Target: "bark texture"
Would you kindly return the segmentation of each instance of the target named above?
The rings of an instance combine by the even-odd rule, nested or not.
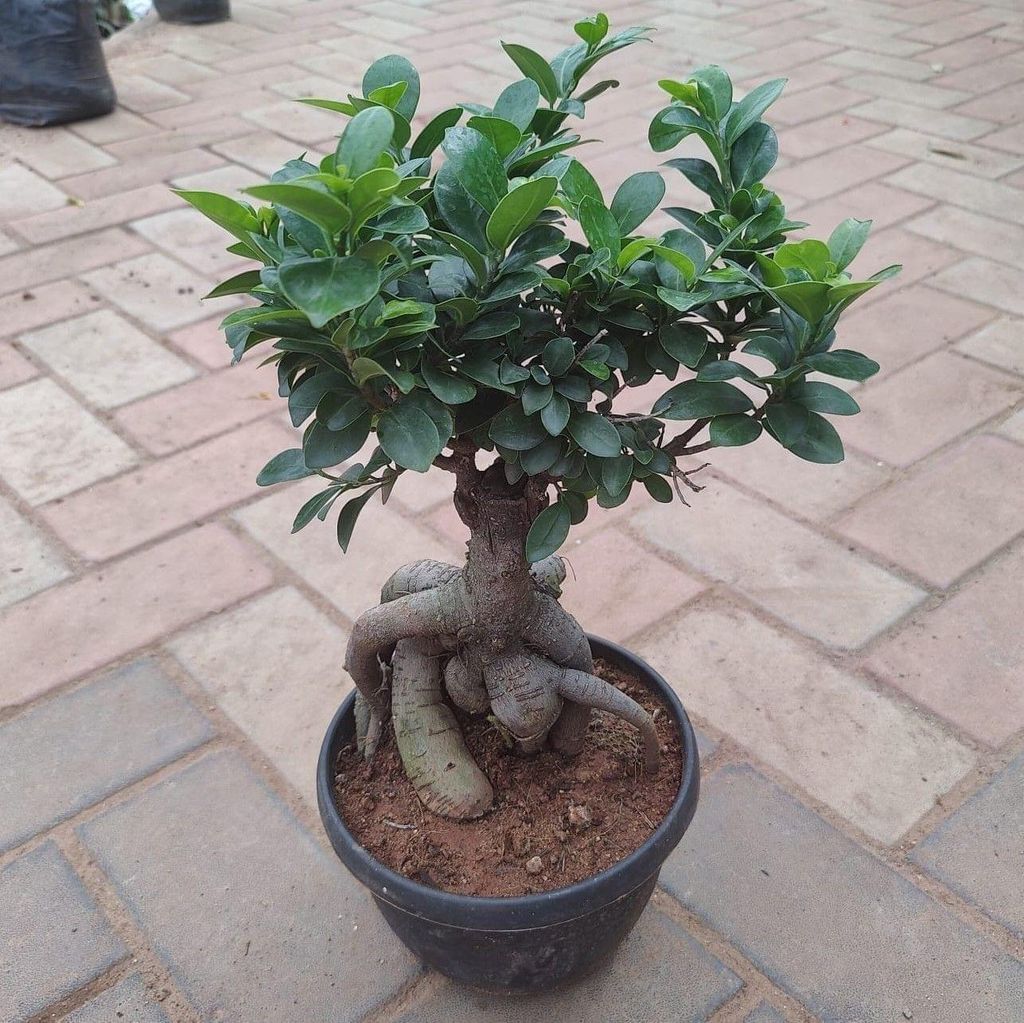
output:
[[[494,795],[489,781],[470,756],[445,694],[456,707],[471,713],[489,713],[525,754],[535,752],[547,742],[569,757],[580,751],[592,708],[608,711],[634,724],[641,734],[647,770],[658,770],[659,747],[652,718],[636,702],[595,675],[588,643],[581,627],[557,602],[566,567],[556,555],[531,567],[525,559],[525,540],[531,523],[546,503],[544,482],[533,478],[509,485],[500,461],[486,470],[477,470],[470,452],[457,451],[444,462],[456,475],[455,507],[471,532],[464,567],[419,560],[396,571],[382,588],[381,603],[360,617],[351,633],[345,665],[357,687],[357,735],[365,757],[374,755],[385,723],[392,716],[403,765],[423,804],[432,811],[451,818],[477,818],[491,806]]]

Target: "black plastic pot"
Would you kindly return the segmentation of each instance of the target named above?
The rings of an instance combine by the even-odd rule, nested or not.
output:
[[[154,0],[154,5],[161,19],[170,22],[190,24],[201,24],[222,21],[230,18],[230,0]]]
[[[92,0],[0,0],[0,120],[28,126],[54,125],[108,114],[115,106],[116,96],[105,62]]]
[[[632,854],[602,872],[576,884],[550,892],[510,898],[477,897],[454,894],[421,884],[386,868],[357,843],[337,811],[332,792],[337,754],[354,736],[353,695],[346,698],[327,731],[317,768],[317,794],[321,817],[337,856],[370,891],[385,919],[404,944],[425,963],[458,982],[489,991],[509,994],[551,990],[586,974],[608,959],[633,927],[652,894],[661,865],[681,839],[695,814],[699,790],[699,761],[693,729],[675,692],[657,672],[624,648],[591,636],[592,652],[645,682],[665,700],[683,738],[684,760],[680,789],[669,813],[649,839]]]

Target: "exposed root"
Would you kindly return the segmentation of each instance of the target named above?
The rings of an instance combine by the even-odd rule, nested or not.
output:
[[[559,692],[565,697],[585,706],[609,712],[633,724],[640,733],[644,750],[645,770],[656,773],[660,764],[660,745],[653,719],[646,710],[620,690],[594,675],[572,669],[564,669],[559,684]]]
[[[444,816],[467,819],[479,816],[489,809],[493,800],[492,786],[467,750],[459,727],[451,710],[443,700],[440,669],[439,645],[432,640],[404,639],[397,644],[392,660],[393,680],[392,710],[397,744],[406,773],[426,809]]]

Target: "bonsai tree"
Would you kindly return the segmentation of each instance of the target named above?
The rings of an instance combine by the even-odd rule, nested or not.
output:
[[[602,13],[574,25],[578,41],[548,61],[524,45],[502,44],[521,74],[488,107],[466,103],[446,109],[414,132],[421,80],[402,56],[386,56],[367,69],[359,97],[303,101],[348,117],[335,151],[316,164],[296,158],[248,194],[265,205],[254,207],[206,191],[179,194],[237,238],[229,250],[261,265],[225,281],[211,295],[247,294],[256,302],[229,314],[222,323],[235,360],[266,341],[302,445],[273,456],[258,477],[264,486],[314,475],[325,485],[298,510],[293,529],[334,516],[341,548],[348,549],[357,518],[377,494],[383,502],[408,473],[454,473],[454,504],[470,535],[463,567],[422,560],[398,570],[383,586],[381,604],[358,618],[345,661],[357,689],[357,734],[366,757],[372,757],[390,718],[407,774],[428,809],[450,817],[478,817],[493,803],[492,786],[468,753],[451,707],[492,715],[522,752],[549,744],[569,757],[580,751],[592,708],[619,715],[637,727],[648,771],[658,768],[659,747],[650,715],[623,692],[594,675],[587,636],[557,601],[566,570],[555,552],[592,508],[622,505],[638,487],[665,504],[700,489],[683,459],[711,449],[752,443],[764,435],[802,459],[829,464],[843,459],[843,446],[829,418],[858,412],[856,400],[822,376],[863,381],[879,367],[860,353],[835,347],[837,320],[850,303],[900,268],[853,280],[848,268],[864,242],[871,222],[846,220],[826,240],[786,240],[805,225],[788,219],[781,199],[763,182],[778,158],[777,135],[761,118],[785,84],[771,80],[737,100],[727,72],[713,65],[659,84],[670,100],[650,124],[650,145],[661,154],[693,135],[711,156],[666,161],[707,197],[707,209],[666,208],[679,227],[654,235],[642,226],[663,200],[666,185],[658,172],[633,173],[607,198],[575,152],[583,141],[573,125],[615,81],[585,82],[599,61],[648,35],[642,27],[613,34]],[[667,387],[646,414],[620,412],[623,392],[664,376]]]

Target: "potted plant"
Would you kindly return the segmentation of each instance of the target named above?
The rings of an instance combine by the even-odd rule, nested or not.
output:
[[[378,60],[348,100],[304,100],[349,118],[334,152],[317,164],[295,159],[248,194],[267,204],[256,208],[207,192],[179,193],[237,238],[229,250],[261,264],[222,283],[212,295],[247,294],[256,302],[227,316],[224,328],[235,359],[268,340],[295,427],[306,424],[301,445],[274,456],[258,476],[261,485],[319,476],[324,486],[299,508],[293,529],[333,516],[341,549],[347,549],[359,514],[412,473],[452,472],[455,508],[471,534],[464,566],[419,561],[396,572],[352,630],[345,665],[358,691],[343,704],[325,739],[317,777],[321,813],[336,852],[372,893],[397,934],[423,959],[459,980],[506,992],[550,987],[593,966],[627,934],[651,894],[661,863],[680,839],[696,808],[699,768],[692,729],[670,686],[630,653],[587,636],[556,599],[566,570],[556,552],[593,506],[614,508],[640,489],[662,503],[700,489],[687,456],[767,438],[813,463],[840,462],[844,447],[827,416],[857,413],[855,398],[821,376],[861,381],[879,369],[870,358],[835,346],[837,320],[849,304],[899,268],[855,281],[847,268],[866,239],[870,223],[847,219],[825,240],[786,240],[798,228],[764,180],[777,159],[777,136],[760,118],[785,85],[773,80],[736,99],[728,74],[714,65],[660,84],[671,100],[650,124],[650,143],[660,154],[693,135],[712,157],[668,160],[709,199],[707,211],[668,208],[679,227],[654,235],[642,229],[666,191],[660,173],[628,176],[609,201],[574,151],[582,140],[571,125],[613,81],[582,84],[598,61],[648,35],[641,27],[613,34],[601,13],[574,25],[578,41],[549,62],[525,46],[502,44],[521,74],[488,107],[461,103],[412,131],[421,86],[415,69],[399,55]],[[553,851],[510,836],[515,891],[499,898],[494,885],[509,873],[500,865],[466,892],[432,874],[510,806],[538,816],[562,810],[560,843],[593,821],[558,785],[505,792],[482,767],[558,773],[564,758],[582,757],[570,785],[589,772],[590,736],[618,725],[636,739],[626,751],[626,800],[660,784],[669,796],[638,841],[565,885]],[[425,836],[427,858],[411,866],[374,855],[364,835],[381,824]],[[648,413],[621,412],[623,392],[663,377],[668,381]],[[384,799],[416,801],[424,807],[419,824],[386,818]],[[353,784],[372,812],[344,799]]]

